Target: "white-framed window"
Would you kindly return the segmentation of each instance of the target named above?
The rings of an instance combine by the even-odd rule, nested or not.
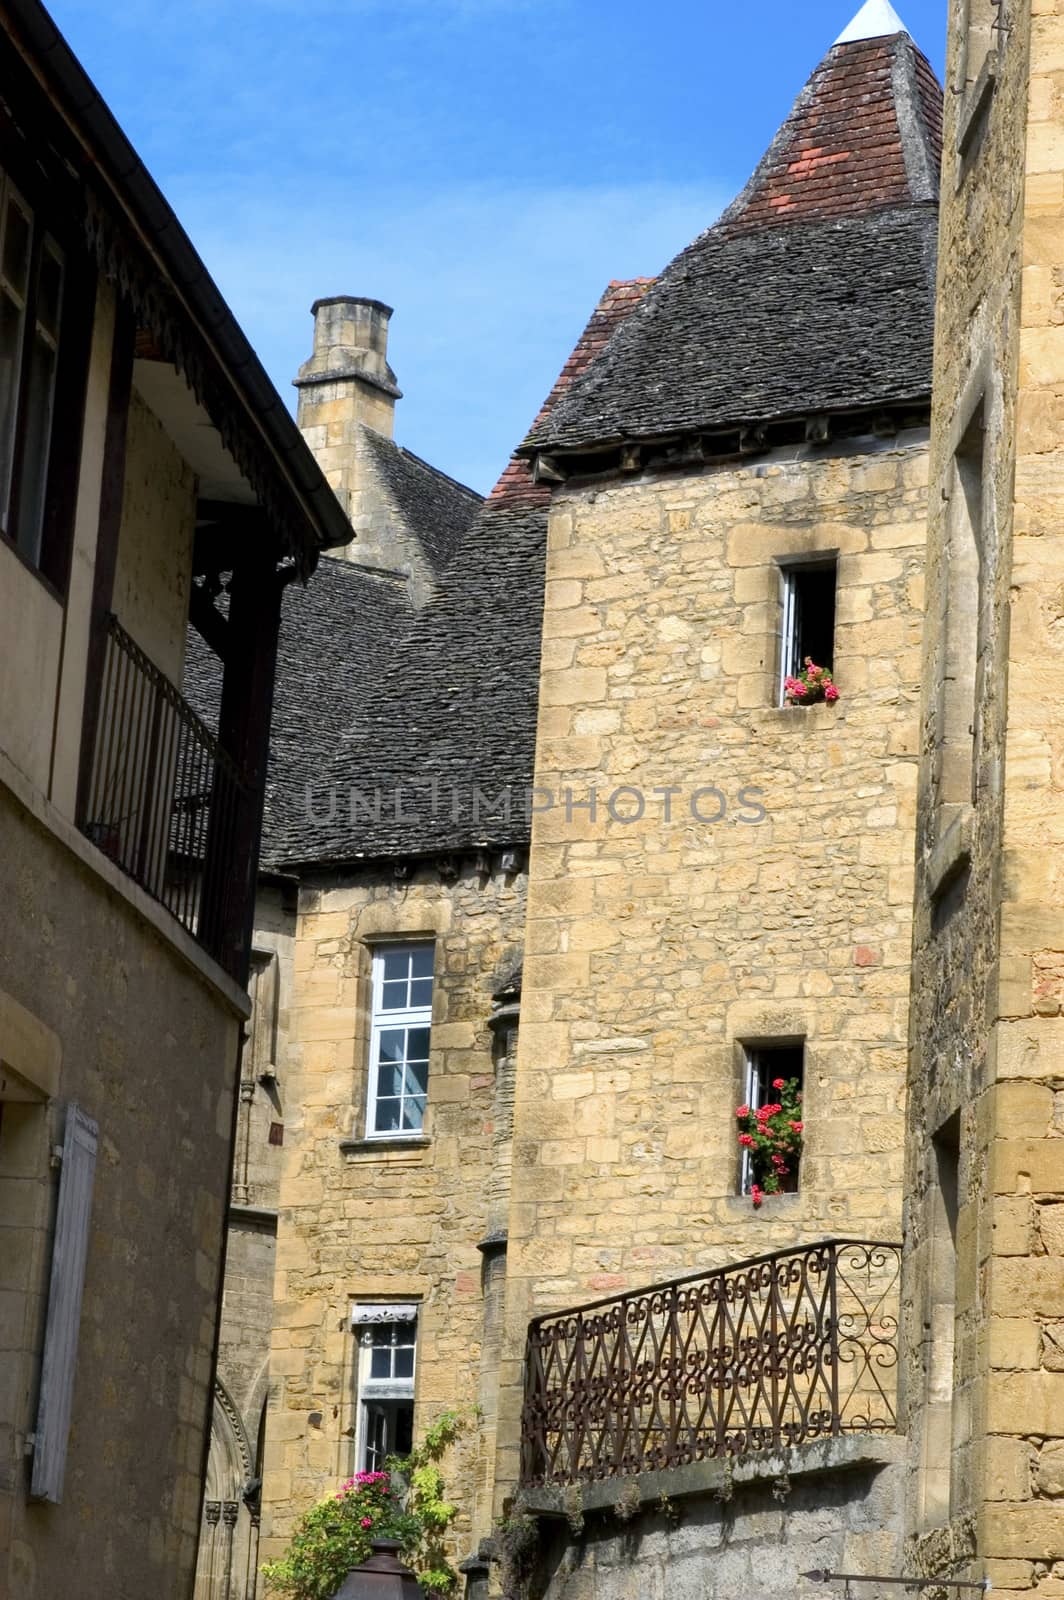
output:
[[[749,1045],[745,1047],[745,1085],[744,1102],[755,1113],[761,1106],[778,1103],[778,1092],[774,1086],[777,1080],[789,1081],[797,1080],[799,1093],[804,1089],[804,1044],[800,1041],[781,1045]],[[749,1151],[744,1148],[741,1155],[740,1170],[740,1194],[750,1194],[754,1178],[754,1172]],[[795,1188],[797,1184],[797,1172],[794,1176]]]
[[[808,656],[818,666],[833,670],[837,574],[837,560],[831,559],[781,564],[781,593],[782,615],[778,704],[784,705],[786,678],[798,676]]]
[[[434,947],[431,942],[383,944],[374,951],[372,971],[372,1011],[366,1137],[390,1137],[419,1134],[423,1128],[427,1090],[433,987]]]
[[[352,1330],[358,1340],[356,1450],[357,1471],[382,1471],[388,1455],[407,1455],[412,1448],[417,1322],[418,1305],[410,1303],[356,1305],[352,1310]]]

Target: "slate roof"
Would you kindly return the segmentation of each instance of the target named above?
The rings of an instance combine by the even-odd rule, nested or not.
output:
[[[382,674],[414,616],[403,579],[360,567],[349,561],[323,556],[308,585],[290,584],[283,597],[262,840],[263,866],[275,863],[281,842],[304,814],[306,785],[327,765],[352,718],[352,708],[369,685]],[[216,730],[221,690],[221,664],[194,629],[188,629],[182,693],[211,729]]]
[[[474,848],[520,848],[530,837],[525,801],[533,780],[549,488],[534,483],[527,462],[513,461],[507,468],[447,567],[435,598],[414,617],[401,641],[388,647],[378,639],[366,658],[371,667],[340,678],[311,668],[304,692],[315,703],[334,695],[349,718],[328,762],[297,756],[306,729],[280,727],[288,714],[283,708],[276,718],[267,855],[277,865],[348,862],[359,858],[434,855]],[[647,280],[610,284],[545,404],[544,413],[601,352],[647,288]],[[281,675],[298,640],[285,623]],[[491,800],[508,791],[510,815],[489,809]],[[315,769],[310,813],[303,792],[306,772]],[[338,719],[333,706],[327,738],[315,746],[319,756]],[[318,608],[328,613],[333,602],[324,590]],[[317,578],[305,593],[313,609]],[[473,803],[477,786],[489,802]],[[374,814],[377,791],[381,796],[379,817]],[[352,821],[351,794],[358,796]]]
[[[442,574],[483,502],[479,494],[446,475],[413,453],[367,427],[364,431],[365,445],[377,473],[402,521],[418,540],[436,577]]]
[[[793,417],[928,400],[931,385],[938,167],[941,139],[941,93],[930,67],[907,34],[835,45],[819,65],[749,183],[725,214],[670,264],[599,359],[531,430],[520,453],[583,451],[633,440],[723,430]]]

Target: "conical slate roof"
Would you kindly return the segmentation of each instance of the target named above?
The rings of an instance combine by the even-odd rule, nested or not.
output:
[[[884,36],[848,38],[832,47],[812,75],[750,181],[722,217],[669,265],[598,361],[530,432],[521,454],[580,452],[617,444],[769,422],[789,417],[925,401],[930,392],[942,98],[933,70],[905,31]],[[866,26],[897,16],[882,0],[872,0]]]

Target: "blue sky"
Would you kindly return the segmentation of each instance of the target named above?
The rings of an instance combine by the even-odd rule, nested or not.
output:
[[[859,0],[701,0],[359,0],[52,0],[52,13],[174,207],[285,398],[294,403],[290,380],[310,349],[312,299],[341,292],[374,296],[394,306],[389,353],[405,396],[398,408],[396,438],[446,471],[486,492],[525,431],[608,279],[655,273],[710,221],[748,175],[812,68],[856,10]],[[897,9],[941,76],[946,0],[897,0]]]

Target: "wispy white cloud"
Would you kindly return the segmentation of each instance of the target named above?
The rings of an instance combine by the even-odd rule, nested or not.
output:
[[[318,296],[342,293],[373,296],[395,306],[389,353],[405,395],[398,412],[397,437],[458,478],[486,491],[530,423],[604,286],[611,278],[653,274],[714,218],[726,197],[719,186],[646,183],[612,187],[555,186],[527,190],[464,186],[424,195],[333,189],[310,175],[302,190],[287,182],[270,194],[205,184],[199,175],[168,184],[172,200],[283,395],[291,396],[290,381],[311,347],[310,303]]]

